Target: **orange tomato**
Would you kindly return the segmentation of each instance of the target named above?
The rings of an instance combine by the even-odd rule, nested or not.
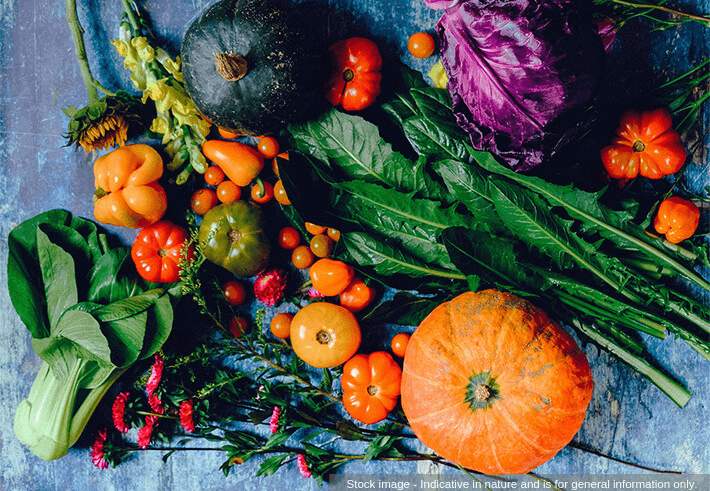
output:
[[[309,246],[305,245],[299,245],[293,249],[291,259],[292,263],[296,268],[301,270],[309,268],[312,265],[315,258]]]
[[[275,315],[270,324],[270,330],[274,336],[280,339],[285,339],[289,338],[290,334],[290,328],[291,324],[294,314],[282,312]]]
[[[318,234],[313,237],[310,242],[310,247],[315,256],[320,258],[324,258],[330,255],[333,250],[333,240],[326,235],[322,234]]]
[[[314,224],[310,222],[305,222],[305,227],[307,231],[313,235],[317,235],[325,233],[327,231],[327,227]]]
[[[391,349],[394,354],[403,359],[406,352],[406,350],[411,335],[407,333],[398,333],[392,338],[391,343]]]
[[[429,57],[434,53],[435,47],[435,42],[433,38],[429,33],[419,32],[410,36],[408,40],[408,50],[414,57],[422,59]]]
[[[371,304],[375,296],[376,291],[364,283],[362,279],[354,276],[352,280],[348,285],[340,294],[340,305],[355,313],[360,311]]]
[[[274,158],[279,152],[279,146],[278,142],[275,138],[271,137],[262,137],[257,143],[257,149],[261,155],[265,158]]]
[[[241,135],[237,133],[232,132],[226,129],[220,128],[218,128],[218,132],[221,137],[225,139],[236,139],[243,135]]]
[[[369,355],[359,354],[354,356],[345,363],[341,380],[341,384],[343,391],[343,402],[346,410],[355,419],[366,424],[373,424],[383,420],[396,405],[400,394],[400,388],[402,373],[401,369],[388,352],[378,351]]]
[[[220,202],[225,203],[232,202],[238,200],[241,196],[241,188],[232,181],[227,180],[222,182],[217,186],[216,190],[216,194]]]
[[[272,170],[274,174],[278,177],[279,177],[278,161],[281,159],[284,160],[289,160],[289,156],[288,152],[282,152],[278,154],[272,160]],[[283,161],[282,164],[283,166]]]
[[[219,166],[213,165],[208,167],[204,174],[205,183],[209,185],[216,186],[223,182],[225,175],[222,169]]]
[[[287,206],[292,204],[288,197],[284,188],[282,180],[278,180],[274,185],[274,196],[277,201],[281,204]]]
[[[253,185],[251,189],[251,197],[254,202],[261,204],[267,203],[269,201],[274,197],[274,188],[272,184],[266,181],[262,181],[260,186],[258,182]]]
[[[326,302],[315,302],[307,305],[298,311],[293,317],[290,327],[290,337],[292,346],[296,355],[307,364],[317,368],[335,367],[344,363],[356,353],[360,345],[362,337],[360,327],[353,314],[341,306]]]
[[[328,228],[326,234],[335,242],[339,241],[341,234],[342,233],[338,230],[333,228]]]
[[[219,200],[214,190],[208,188],[204,188],[194,192],[191,198],[191,203],[190,201],[191,208],[194,212],[200,215],[204,215],[218,204]]]
[[[283,227],[279,232],[278,238],[278,242],[281,248],[291,250],[298,246],[300,242],[300,234],[295,228],[291,227]]]

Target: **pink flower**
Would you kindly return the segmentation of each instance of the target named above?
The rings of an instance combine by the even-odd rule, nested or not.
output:
[[[307,292],[308,295],[311,300],[317,298],[324,298],[324,295],[317,290],[313,287],[309,287],[308,291]]]
[[[105,429],[98,432],[96,436],[95,440],[91,447],[90,456],[92,460],[93,465],[102,470],[107,469],[109,465],[104,456],[104,444],[106,440],[107,436],[107,432]]]
[[[148,401],[151,408],[155,413],[160,414],[164,414],[165,410],[161,400],[158,395],[154,393],[149,396]]]
[[[304,478],[310,478],[311,474],[308,468],[305,457],[303,454],[298,454],[297,459],[297,463],[299,470],[301,474]]]
[[[125,421],[125,414],[126,404],[129,394],[128,392],[120,392],[116,397],[112,406],[112,416],[114,424],[116,430],[122,433],[128,432],[130,428]]]
[[[191,433],[195,431],[195,425],[193,417],[193,409],[194,407],[192,399],[187,399],[189,400],[182,401],[180,406],[179,411],[180,422],[184,430]]]
[[[153,394],[157,387],[161,379],[164,366],[164,363],[160,353],[155,353],[155,360],[151,370],[151,374],[146,385],[146,390],[149,396]]]
[[[269,426],[272,434],[277,432],[278,430],[280,414],[280,409],[278,406],[274,406],[274,407],[270,420]]]
[[[260,274],[256,279],[254,283],[254,291],[256,299],[269,307],[274,306],[277,302],[283,298],[287,280],[285,272],[280,269],[272,269]]]
[[[151,439],[153,430],[156,423],[157,423],[158,417],[153,415],[146,416],[144,426],[139,429],[137,438],[137,442],[139,446],[143,449],[147,448],[150,444]]]

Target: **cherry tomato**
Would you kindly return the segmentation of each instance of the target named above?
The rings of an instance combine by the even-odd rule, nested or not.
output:
[[[391,343],[391,349],[394,354],[402,359],[404,357],[407,347],[411,335],[407,333],[398,333],[392,338]]]
[[[322,234],[318,234],[313,237],[310,242],[310,247],[315,256],[320,258],[324,258],[331,254],[333,247],[333,240],[326,235]]]
[[[263,189],[262,193],[262,187],[257,183],[254,184],[251,189],[251,197],[254,202],[262,204],[267,202],[271,200],[274,196],[274,190],[273,185],[266,181],[262,181]]]
[[[203,188],[194,192],[191,198],[191,209],[196,213],[200,215],[204,215],[218,204],[219,200],[215,192],[211,189],[207,188]]]
[[[408,41],[408,50],[414,57],[422,59],[429,57],[434,53],[435,47],[435,42],[433,38],[430,34],[421,32],[411,35]]]
[[[240,137],[241,135],[222,128],[218,128],[218,132],[221,137],[225,139],[235,139]]]
[[[326,233],[332,240],[336,242],[339,241],[341,234],[339,230],[332,228],[328,228]]]
[[[334,296],[339,295],[344,291],[354,278],[354,269],[343,261],[324,258],[319,260],[310,267],[309,274],[313,287],[319,292],[326,296]]]
[[[305,222],[305,227],[307,231],[313,235],[317,235],[325,233],[327,231],[327,227],[313,224],[314,223],[309,222]]]
[[[360,277],[354,277],[348,285],[340,294],[340,304],[349,310],[354,313],[358,312],[368,306],[374,299],[376,291],[364,283]]]
[[[257,150],[261,153],[264,158],[274,158],[279,152],[279,145],[276,139],[272,137],[262,137],[257,144]]]
[[[277,201],[281,204],[286,206],[291,205],[291,202],[286,194],[282,181],[278,180],[274,185],[274,196]]]
[[[274,174],[278,177],[279,177],[278,161],[280,159],[289,160],[289,156],[288,152],[282,152],[278,154],[277,154],[275,158],[272,160],[272,170]]]
[[[230,318],[228,327],[231,334],[236,338],[238,338],[246,332],[248,325],[247,321],[242,315],[238,315]]]
[[[225,298],[231,305],[236,306],[243,304],[246,298],[246,291],[244,285],[238,281],[231,280],[224,283],[222,291]]]
[[[208,167],[204,174],[204,179],[206,184],[210,185],[215,186],[219,185],[224,180],[225,176],[224,172],[219,166],[213,165]]]
[[[299,245],[300,241],[300,234],[295,228],[291,227],[284,227],[279,231],[278,240],[279,246],[284,249],[291,250],[295,248]]]
[[[238,200],[241,196],[241,188],[232,181],[227,180],[222,182],[218,185],[216,190],[216,194],[218,198],[222,203],[226,203],[231,202]]]
[[[301,269],[306,269],[310,267],[314,260],[314,255],[309,246],[303,245],[299,245],[293,249],[292,254],[292,263],[296,268]]]
[[[290,334],[290,328],[292,320],[294,316],[292,313],[278,313],[280,314],[275,315],[270,324],[270,330],[274,336],[280,339],[284,339],[289,338]]]

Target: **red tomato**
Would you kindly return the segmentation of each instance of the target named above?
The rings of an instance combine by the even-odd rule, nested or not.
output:
[[[162,220],[142,229],[138,234],[131,248],[131,256],[140,276],[147,281],[157,283],[172,283],[178,281],[180,272],[179,262],[183,257],[184,244],[189,239],[189,234],[185,229],[166,220]],[[187,259],[192,260],[195,256],[191,245],[187,252]]]
[[[246,291],[244,285],[238,281],[231,280],[226,282],[223,286],[222,292],[225,298],[231,305],[236,306],[243,304],[246,298]]]

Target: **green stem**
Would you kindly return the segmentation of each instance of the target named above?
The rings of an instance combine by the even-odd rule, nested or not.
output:
[[[71,31],[74,43],[76,55],[80,66],[81,73],[87,92],[90,104],[99,100],[97,89],[109,95],[115,95],[103,87],[93,76],[88,61],[83,36],[85,32],[80,23],[77,12],[76,0],[66,0],[66,13],[67,21]]]
[[[710,26],[710,18],[691,14],[659,5],[637,3],[623,0],[612,0],[612,3],[638,9],[643,9],[658,10],[675,16],[684,17]]]
[[[136,15],[135,11],[130,4],[128,0],[121,0],[122,5],[131,26],[136,31],[140,30],[140,24]]]

